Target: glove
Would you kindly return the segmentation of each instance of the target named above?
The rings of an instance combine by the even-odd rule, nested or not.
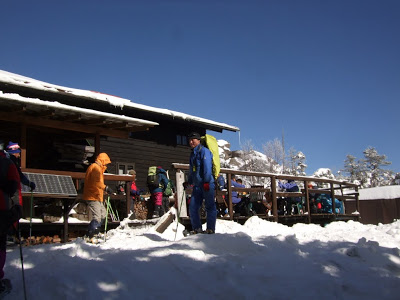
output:
[[[113,194],[113,191],[110,187],[106,186],[105,190],[107,194]]]
[[[209,191],[210,188],[209,183],[205,183],[203,184],[203,188],[205,191]]]
[[[32,181],[29,182],[29,186],[31,190],[31,191],[35,190],[36,186],[36,184]]]

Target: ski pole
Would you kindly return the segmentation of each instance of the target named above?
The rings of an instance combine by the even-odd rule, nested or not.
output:
[[[108,217],[109,209],[110,197],[108,194],[107,203],[106,217],[105,220],[105,228],[104,241],[106,241],[107,225]]]
[[[19,220],[17,222],[18,231],[17,229],[19,241],[20,255],[21,264],[22,274],[23,286],[24,294],[24,298],[25,300],[27,299],[26,292],[26,286],[25,282],[24,267],[23,258],[22,249],[21,232]]]
[[[33,208],[33,191],[31,190],[30,206],[30,225],[29,240],[31,243],[32,231],[32,224]]]

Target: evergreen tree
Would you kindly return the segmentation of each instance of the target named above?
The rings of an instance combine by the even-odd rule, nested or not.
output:
[[[290,168],[287,168],[287,173],[289,174],[298,176],[299,175],[306,175],[305,170],[307,166],[305,163],[305,159],[306,159],[305,155],[300,151],[295,150],[292,146],[289,151],[288,158],[289,156],[289,163],[286,165]]]
[[[343,171],[349,175],[350,182],[354,182],[361,179],[360,176],[360,166],[358,162],[356,161],[356,157],[347,154],[346,159],[344,162],[344,169]]]
[[[385,159],[387,159],[386,155],[379,155],[377,151],[374,147],[369,147],[363,151],[364,157],[363,161],[361,159],[363,172],[361,172],[370,179],[370,187],[374,187],[387,184],[388,180],[390,183],[390,178],[394,173],[391,171],[382,169],[383,166],[387,166],[392,164]]]

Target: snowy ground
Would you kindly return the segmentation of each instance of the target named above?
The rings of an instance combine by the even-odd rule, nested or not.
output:
[[[384,226],[364,225],[357,222],[336,222],[325,226],[298,224],[292,227],[265,221],[257,217],[252,217],[243,226],[233,222],[218,220],[215,235],[195,235],[184,238],[181,233],[184,227],[174,221],[163,234],[157,233],[153,227],[134,229],[123,221],[118,229],[109,231],[106,242],[98,245],[88,244],[80,238],[71,243],[23,247],[24,269],[27,299],[221,299],[400,299],[400,220]],[[13,291],[5,299],[24,299],[19,246],[8,250],[5,271],[13,284]]]

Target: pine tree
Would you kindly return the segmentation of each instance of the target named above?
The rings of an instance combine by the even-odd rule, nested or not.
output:
[[[361,160],[363,168],[363,171],[365,171],[365,175],[370,178],[370,187],[374,187],[386,184],[391,176],[394,175],[392,171],[382,169],[383,166],[387,166],[392,163],[385,160],[387,159],[386,155],[379,155],[377,151],[374,147],[369,147],[363,151],[365,159]]]
[[[360,166],[358,162],[356,161],[356,157],[347,154],[346,159],[344,162],[344,169],[343,171],[348,174],[349,174],[350,178],[350,182],[354,182],[361,179],[360,176]]]
[[[305,155],[300,151],[295,150],[292,146],[289,151],[288,158],[289,156],[289,162],[288,167],[289,165],[288,171],[287,169],[288,174],[299,176],[297,175],[306,175],[305,170],[307,166],[305,163],[305,159],[306,159]]]

